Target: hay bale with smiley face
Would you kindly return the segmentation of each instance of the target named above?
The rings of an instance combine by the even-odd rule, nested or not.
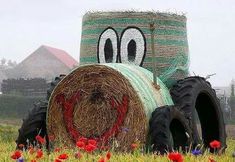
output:
[[[90,139],[94,139],[98,142],[98,146],[108,146],[112,147],[115,142],[115,150],[127,151],[131,149],[131,144],[137,142],[143,144],[145,144],[148,139],[148,124],[152,111],[154,111],[156,107],[173,104],[168,91],[164,85],[159,79],[159,88],[156,88],[152,82],[152,77],[151,72],[138,66],[119,64],[100,64],[94,65],[81,66],[65,77],[54,90],[49,102],[47,122],[47,129],[50,136],[54,136],[57,143],[62,143],[68,146],[74,146],[77,140],[83,137]]]

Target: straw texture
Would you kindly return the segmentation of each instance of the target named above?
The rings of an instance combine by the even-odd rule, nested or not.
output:
[[[83,17],[82,32],[82,36],[80,50],[80,65],[98,63],[98,45],[100,41],[100,37],[102,32],[104,32],[106,28],[111,27],[116,33],[119,41],[118,50],[120,54],[120,59],[116,62],[128,63],[132,64],[131,61],[125,61],[125,44],[123,46],[123,42],[128,44],[132,39],[136,40],[136,47],[145,45],[144,58],[141,52],[140,53],[143,58],[141,65],[138,60],[134,65],[140,65],[146,68],[151,71],[153,71],[153,60],[157,63],[156,71],[159,76],[163,74],[169,74],[165,77],[161,77],[169,88],[174,82],[187,76],[188,76],[188,46],[186,24],[186,17],[184,16],[174,14],[151,12],[94,12],[92,13],[88,13]],[[143,42],[139,37],[135,39],[134,38],[136,34],[127,36],[128,38],[122,39],[126,29],[131,27],[137,28],[142,33],[145,44]],[[151,43],[151,32],[149,26],[150,23],[154,23],[156,28],[154,31],[154,44],[156,56],[155,58],[152,58]],[[117,36],[112,35],[112,38]],[[173,63],[175,66],[171,67]],[[113,47],[117,47],[114,44]]]
[[[49,103],[47,121],[47,127],[49,134],[55,137],[55,143],[62,143],[68,146],[73,146],[79,137],[84,137],[97,140],[100,146],[105,145],[112,146],[115,142],[115,150],[129,151],[131,147],[131,144],[137,141],[144,145],[148,137],[148,122],[152,112],[156,108],[160,106],[173,104],[168,90],[162,82],[158,78],[158,83],[161,88],[156,89],[152,82],[153,80],[151,72],[138,66],[123,64],[98,64],[82,66],[76,69],[64,78],[55,89],[50,99]]]

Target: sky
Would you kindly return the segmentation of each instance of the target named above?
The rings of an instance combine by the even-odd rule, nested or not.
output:
[[[94,11],[99,10],[103,11],[118,10],[135,10],[142,11],[149,10],[179,13],[185,13],[187,18],[187,24],[190,59],[190,71],[191,75],[207,76],[209,74],[217,73],[209,79],[213,86],[227,86],[235,76],[235,0],[119,0],[115,1],[101,0],[15,0],[0,0],[0,58],[10,59],[14,61],[20,62],[42,45],[48,45],[53,47],[62,49],[66,51],[77,60],[79,60],[79,50],[81,34],[82,16],[88,11]]]

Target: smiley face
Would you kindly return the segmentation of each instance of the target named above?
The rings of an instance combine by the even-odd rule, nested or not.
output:
[[[143,67],[152,72],[155,71],[158,75],[168,87],[171,87],[177,80],[185,78],[188,74],[188,64],[189,60],[188,51],[188,46],[186,24],[186,16],[165,13],[145,12],[95,12],[93,13],[87,13],[83,18],[81,43],[80,48],[80,65],[88,64],[107,63],[118,63],[131,64]],[[150,29],[150,24],[154,22],[155,29],[152,33]],[[152,44],[155,50],[155,53],[152,52]],[[151,36],[155,36],[152,42]]]

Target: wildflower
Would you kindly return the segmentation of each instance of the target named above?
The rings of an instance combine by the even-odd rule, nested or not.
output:
[[[105,158],[101,157],[98,161],[99,162],[106,162]]]
[[[61,162],[63,161],[59,159],[55,159],[54,162]]]
[[[21,157],[16,161],[19,162],[24,162],[24,161],[23,157]]]
[[[170,153],[169,152],[168,158],[173,162],[183,162],[183,157],[180,153],[174,152]]]
[[[62,154],[58,156],[58,159],[63,159],[61,160],[68,159],[68,155],[66,154]]]
[[[132,150],[135,150],[138,146],[138,144],[134,143],[132,143],[131,146]]]
[[[35,138],[40,144],[44,144],[45,143],[45,139],[43,138],[39,135],[38,134]]]
[[[24,144],[19,144],[18,146],[19,148],[23,148],[24,146]]]
[[[221,143],[219,141],[215,140],[211,142],[210,143],[210,147],[214,149],[217,149],[221,147]]]
[[[202,154],[201,150],[194,149],[196,150],[192,150],[192,154],[196,156]]]
[[[31,147],[28,152],[30,153],[28,154],[32,154],[36,151],[33,150],[35,149]]]
[[[129,133],[129,128],[122,128],[122,131],[127,133],[128,131]]]
[[[60,152],[61,150],[61,148],[58,148],[58,147],[54,149],[54,152]]]
[[[36,158],[41,158],[43,155],[43,151],[41,149],[37,150],[36,154],[37,152]]]
[[[83,137],[82,137],[78,139],[78,141],[83,142],[86,144],[88,140],[87,138]]]
[[[89,144],[85,146],[85,148],[86,152],[91,153],[96,149],[96,146],[92,145],[93,144]]]
[[[217,162],[215,160],[210,157],[209,158],[209,162]]]
[[[21,156],[21,152],[17,150],[17,151],[14,152],[11,156],[11,158],[16,160],[20,158]]]
[[[83,149],[85,147],[85,143],[82,141],[78,141],[76,144],[77,147],[81,149]]]
[[[111,157],[111,153],[109,151],[106,155],[107,160],[109,160]]]
[[[36,162],[36,160],[34,159],[32,160],[30,161],[32,162]]]
[[[82,158],[82,154],[80,152],[76,152],[78,153],[75,153],[75,158],[77,159],[81,159]]]
[[[95,146],[97,145],[97,141],[92,139],[90,139],[89,141],[88,139],[88,144],[91,144]]]

